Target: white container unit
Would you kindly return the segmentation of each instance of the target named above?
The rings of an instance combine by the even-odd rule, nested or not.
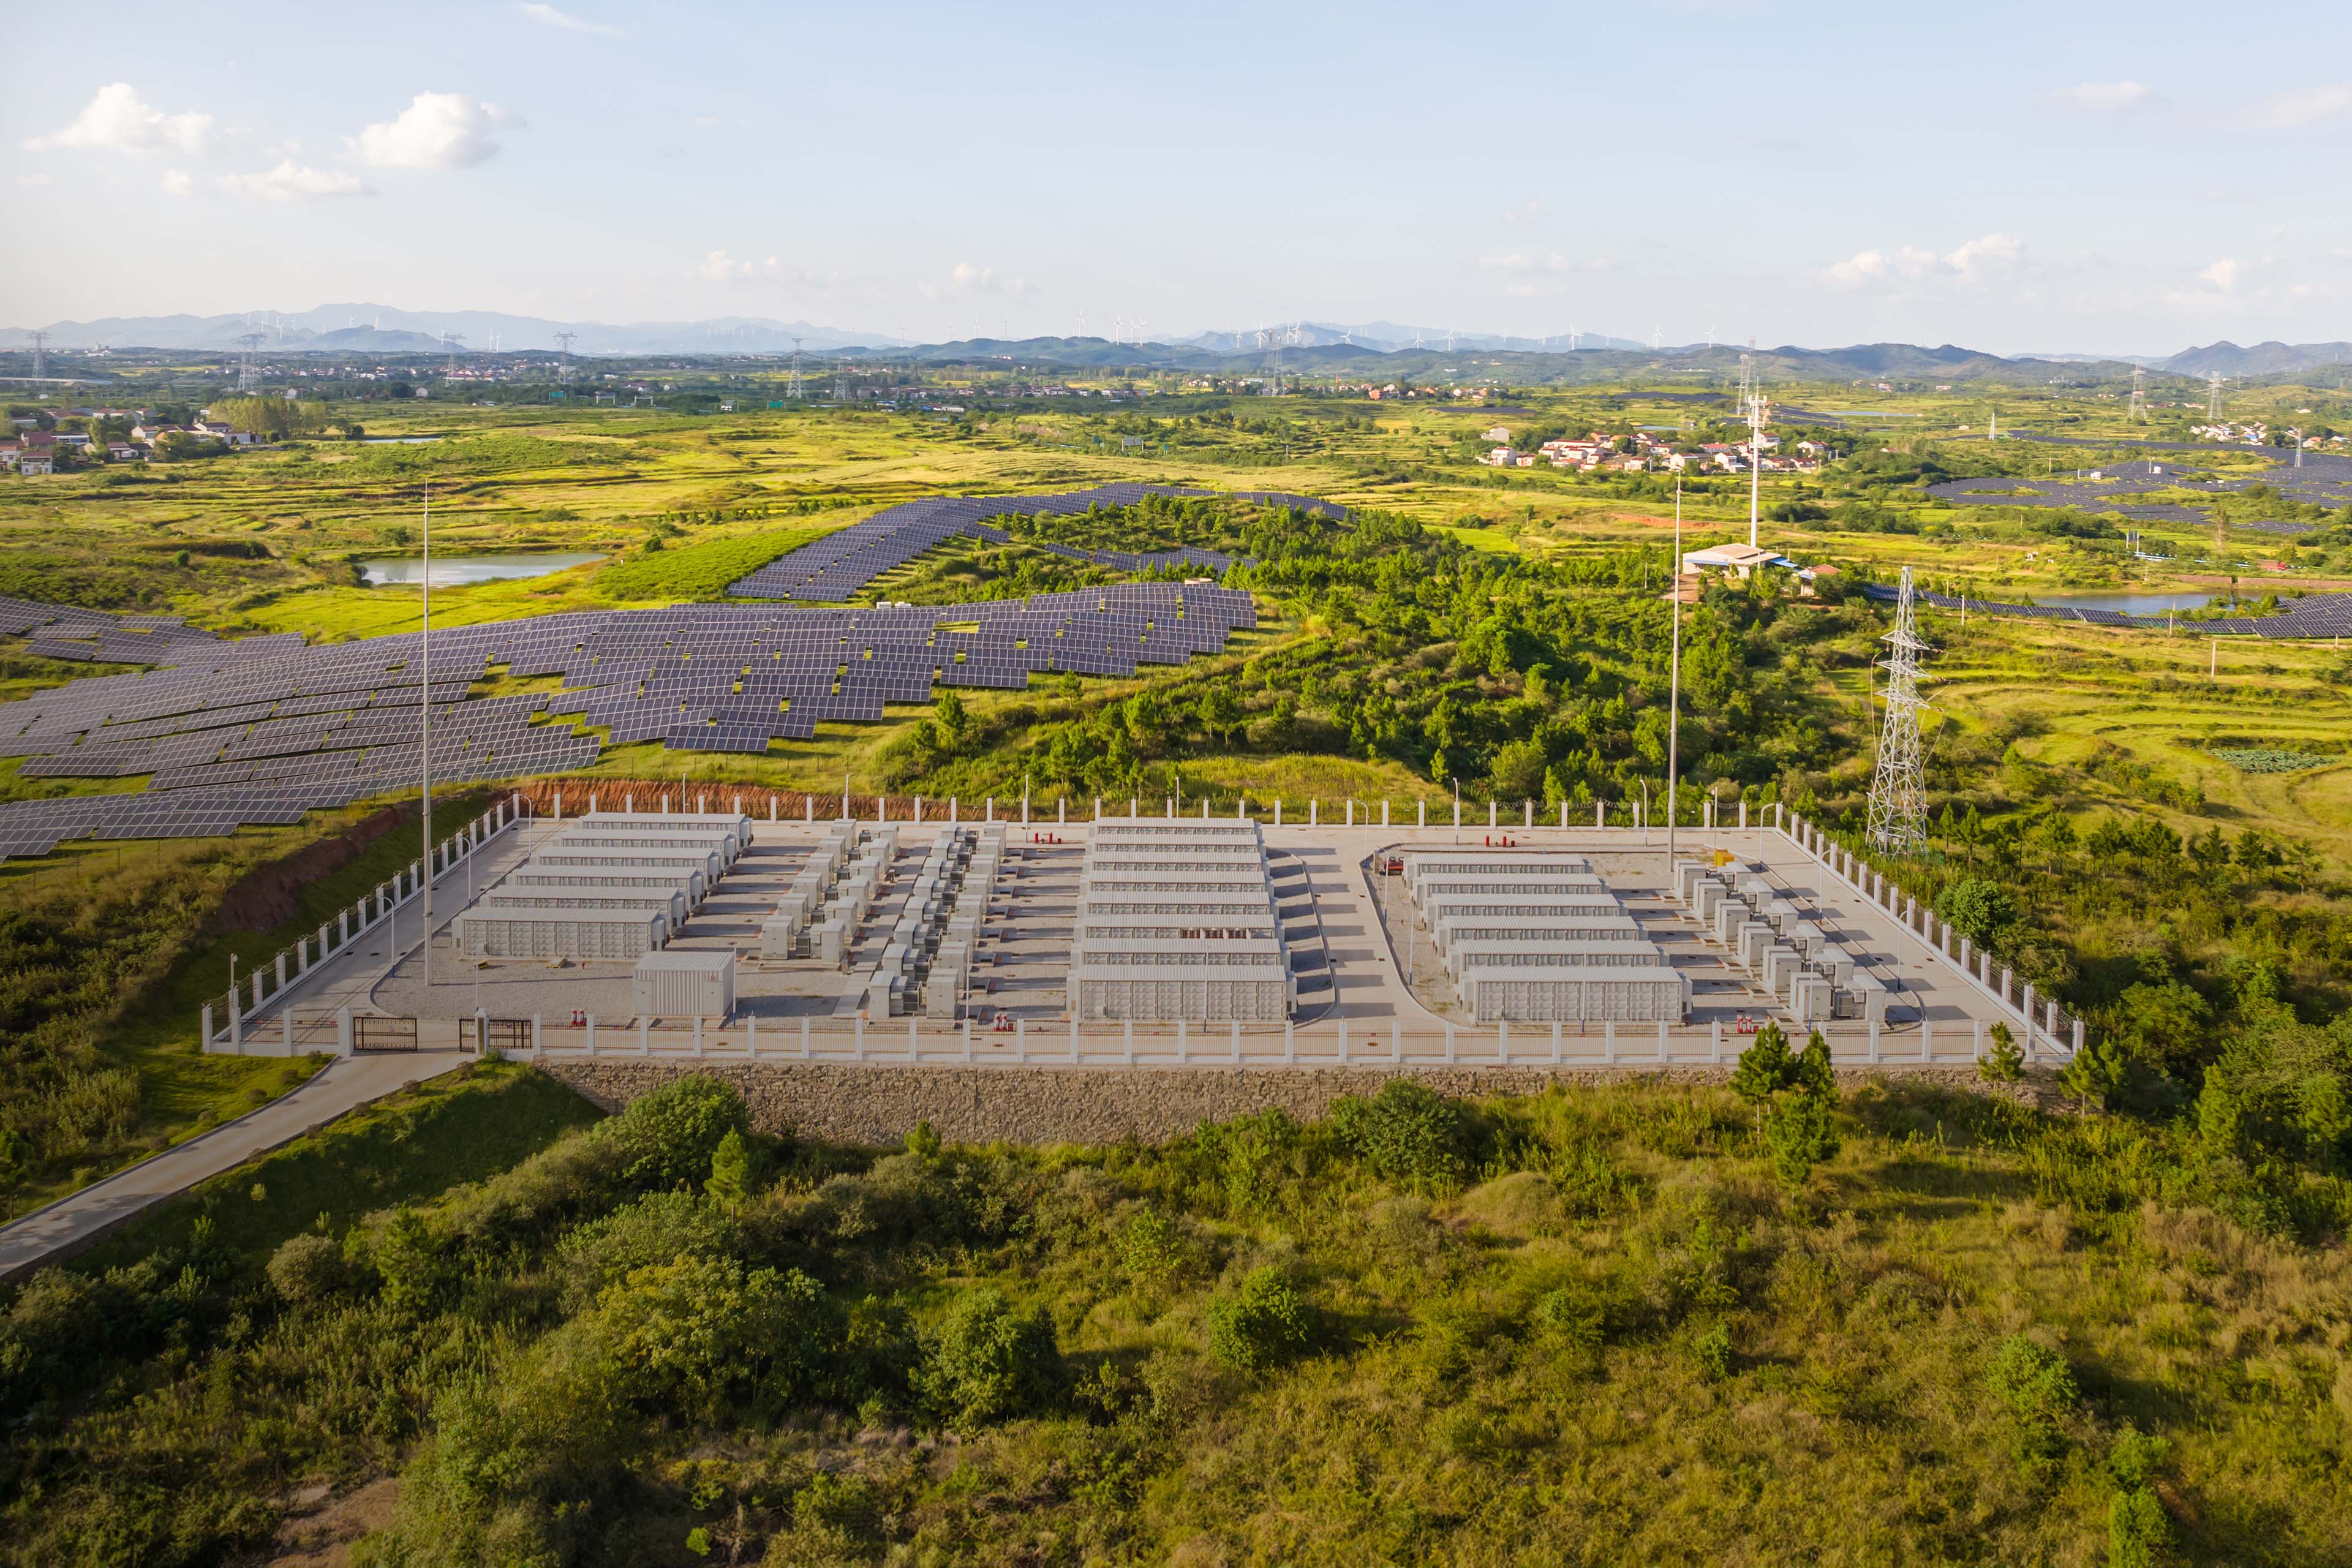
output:
[[[518,909],[648,910],[667,915],[673,933],[686,922],[690,910],[687,892],[673,886],[639,890],[569,883],[552,883],[509,887],[502,882],[479,897],[475,907],[486,910]]]
[[[1465,974],[1465,997],[1477,1022],[1587,1022],[1681,1023],[1687,1014],[1689,992],[1687,980],[1671,967],[1583,967],[1564,963],[1550,969],[1480,970]]]
[[[456,937],[459,952],[466,957],[542,960],[627,961],[659,950],[668,936],[668,918],[655,910],[477,909],[457,917]]]
[[[647,954],[638,960],[632,974],[633,1001],[639,1017],[729,1017],[734,1006],[734,951],[674,949]]]
[[[556,846],[543,848],[532,856],[531,866],[545,870],[665,870],[682,879],[689,873],[699,873],[708,887],[716,887],[724,870],[721,857],[714,850],[702,850],[681,846],[674,848],[626,848],[597,849]]]
[[[537,887],[572,886],[651,894],[684,890],[691,907],[698,907],[709,893],[709,880],[701,869],[663,870],[644,868],[547,867],[528,860],[501,881],[499,887],[521,892]]]

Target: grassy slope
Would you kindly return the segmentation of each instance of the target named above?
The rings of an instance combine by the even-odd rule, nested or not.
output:
[[[823,1242],[794,1260],[889,1289],[929,1318],[961,1286],[986,1282],[1050,1311],[1069,1378],[1044,1412],[917,1451],[831,1413],[753,1427],[677,1414],[652,1422],[634,1489],[602,1503],[598,1530],[625,1561],[687,1565],[688,1528],[745,1529],[752,1560],[819,1561],[827,1542],[791,1529],[793,1497],[819,1469],[862,1483],[875,1501],[830,1545],[848,1561],[1249,1563],[2095,1563],[2105,1560],[2112,1457],[2126,1426],[2170,1444],[2155,1481],[2184,1563],[2332,1563],[2352,1550],[2352,1495],[2333,1481],[2352,1433],[2352,1284],[2342,1255],[2252,1239],[2202,1211],[2068,1201],[2105,1184],[2103,1135],[1994,1117],[1969,1097],[1865,1085],[1840,1114],[1845,1146],[1793,1202],[1776,1191],[1739,1107],[1720,1090],[1629,1082],[1488,1104],[1520,1172],[1431,1199],[1381,1183],[1330,1150],[1248,1166],[1145,1149],[980,1153],[981,1188],[1012,1204],[996,1241]],[[321,1211],[331,1235],[353,1214],[488,1173],[586,1118],[535,1074],[494,1070],[431,1089],[234,1173],[117,1241],[98,1263],[184,1241],[197,1215],[251,1266]],[[314,1476],[350,1489],[403,1462],[371,1436],[318,1431],[301,1471],[273,1467],[259,1438],[304,1399],[305,1381],[370,1376],[349,1326],[288,1313],[264,1294],[235,1322],[241,1349],[158,1358],[140,1427],[201,1410],[202,1446],[238,1490],[285,1498]],[[1297,1280],[1315,1322],[1312,1348],[1297,1364],[1249,1375],[1209,1359],[1208,1302],[1263,1263]],[[1999,1344],[2020,1334],[2063,1355],[2078,1386],[2042,1458],[1986,1378]],[[71,1454],[119,1490],[136,1455],[131,1426],[101,1415],[66,1426]],[[520,1249],[467,1292],[465,1313],[492,1313],[547,1284]],[[1139,1270],[1126,1238],[1143,1202],[1179,1219],[1171,1267]],[[58,1540],[70,1487],[14,1510],[25,1547]],[[753,1204],[755,1235],[804,1208],[809,1175]],[[404,1403],[471,1369],[465,1355],[402,1375]],[[212,1470],[148,1481],[150,1507]],[[445,1319],[451,1345],[479,1343],[479,1324]],[[1728,1357],[1702,1352],[1720,1326]]]
[[[572,1130],[590,1125],[602,1115],[592,1105],[535,1071],[493,1064],[473,1064],[413,1087],[200,1185],[116,1234],[73,1262],[78,1271],[100,1273],[159,1248],[185,1247],[197,1224],[208,1224],[213,1241],[257,1260],[264,1259],[288,1237],[310,1229],[339,1235],[369,1213],[404,1202],[429,1199],[461,1183],[480,1181],[518,1163]]]

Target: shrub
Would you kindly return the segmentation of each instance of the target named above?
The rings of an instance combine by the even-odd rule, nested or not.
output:
[[[2066,1440],[2060,1423],[2075,1408],[2079,1394],[2071,1367],[2064,1357],[2019,1334],[2003,1341],[1987,1374],[1987,1387],[2008,1406],[2017,1421],[2015,1450],[2021,1463],[2036,1467],[2055,1458],[2064,1449]]]
[[[1340,1142],[1379,1177],[1414,1184],[1449,1184],[1459,1181],[1472,1166],[1473,1127],[1462,1106],[1416,1082],[1394,1078],[1370,1099],[1348,1095],[1334,1104],[1330,1123]]]
[[[310,1232],[290,1237],[275,1250],[265,1268],[268,1282],[280,1296],[298,1305],[315,1303],[331,1298],[348,1285],[352,1278],[338,1243],[327,1237]]]
[[[1703,1373],[1711,1380],[1720,1381],[1729,1376],[1733,1368],[1734,1353],[1728,1324],[1717,1321],[1696,1336],[1692,1343],[1693,1353]]]
[[[713,1155],[727,1134],[744,1131],[748,1118],[740,1094],[728,1083],[709,1075],[693,1075],[666,1085],[631,1104],[621,1115],[599,1125],[593,1135],[608,1140],[623,1152],[619,1178],[628,1187],[667,1187],[702,1181],[710,1173]]]
[[[1747,1104],[1760,1107],[1780,1091],[1796,1084],[1796,1060],[1788,1047],[1786,1037],[1777,1023],[1767,1023],[1759,1032],[1751,1045],[1740,1054],[1728,1084],[1736,1095]]]
[[[1213,1299],[1208,1310],[1212,1355],[1222,1363],[1246,1371],[1263,1370],[1282,1364],[1305,1349],[1309,1338],[1307,1313],[1303,1302],[1277,1268],[1264,1265],[1246,1275],[1236,1291]]]
[[[1017,1310],[1001,1290],[986,1287],[964,1290],[924,1342],[923,1356],[914,1379],[917,1393],[935,1415],[953,1427],[967,1431],[1037,1407],[1050,1395],[1059,1358],[1052,1329],[1041,1312]]]
[[[1806,1184],[1813,1165],[1834,1155],[1840,1144],[1831,1121],[1829,1099],[1813,1093],[1792,1096],[1765,1114],[1762,1131],[1778,1182],[1793,1194]]]
[[[593,1302],[603,1290],[639,1269],[667,1263],[682,1257],[724,1258],[737,1251],[740,1240],[736,1219],[727,1207],[682,1190],[654,1194],[577,1226],[564,1238],[557,1258],[570,1302],[582,1306]]]
[[[633,1272],[602,1294],[590,1331],[614,1371],[614,1386],[641,1403],[671,1405],[709,1419],[739,1396],[762,1411],[781,1409],[812,1392],[834,1340],[822,1287],[798,1270],[746,1269],[738,1259],[688,1256]]]
[[[2020,917],[2016,904],[2005,889],[1990,880],[1971,878],[1960,879],[1946,886],[1936,898],[1936,913],[1980,948],[2017,923]]]

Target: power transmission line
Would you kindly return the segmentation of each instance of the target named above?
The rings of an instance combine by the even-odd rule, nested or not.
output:
[[[1915,599],[1911,567],[1903,568],[1893,630],[1883,638],[1891,650],[1883,664],[1887,673],[1885,699],[1886,710],[1867,807],[1866,843],[1875,852],[1894,856],[1914,854],[1925,847],[1927,821],[1923,752],[1919,716],[1923,703],[1917,690],[1919,653],[1932,651],[1916,635]]]

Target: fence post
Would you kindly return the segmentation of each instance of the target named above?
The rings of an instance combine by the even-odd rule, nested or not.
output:
[[[1456,1062],[1456,1047],[1454,1026],[1449,1019],[1445,1026],[1445,1061],[1449,1066]]]
[[[1016,1061],[1025,1065],[1028,1059],[1025,1040],[1025,1018],[1015,1018],[1015,1028]]]
[[[1337,1019],[1338,1030],[1338,1054],[1339,1065],[1349,1065],[1349,1054],[1347,1032],[1347,1023],[1344,1016]]]
[[[1498,1020],[1497,1053],[1496,1061],[1498,1065],[1507,1065],[1509,1060],[1509,1040],[1507,1018]]]
[[[1560,1022],[1556,1019],[1552,1022],[1550,1062],[1555,1068],[1562,1063],[1562,1030]]]
[[[1662,1016],[1658,1022],[1657,1043],[1657,1060],[1663,1064],[1668,1060],[1668,1036],[1666,1020]]]
[[[811,1019],[805,1015],[801,1018],[800,1036],[800,1054],[803,1060],[814,1059],[811,1035]]]
[[[1188,1055],[1188,1030],[1187,1020],[1180,1017],[1177,1021],[1177,1058],[1180,1066],[1186,1062]]]
[[[1075,1011],[1069,1020],[1067,1049],[1069,1061],[1073,1065],[1079,1063],[1081,1057],[1079,1043],[1079,1028],[1078,1020]]]
[[[962,1022],[962,1049],[964,1061],[970,1063],[973,1058],[973,1051],[971,1020],[968,1016]],[[912,1038],[912,1022],[910,1018],[910,1042]]]
[[[1871,1064],[1877,1064],[1881,1061],[1880,1020],[1875,1017],[1869,1019],[1868,1059]]]
[[[1718,1017],[1711,1021],[1711,1034],[1710,1062],[1719,1065],[1723,1058],[1723,1043],[1722,1020]]]
[[[641,1015],[637,1019],[638,1036],[638,1055],[643,1056],[650,1056],[649,1028],[649,1020]]]
[[[1242,1059],[1240,1022],[1236,1019],[1231,1022],[1230,1058],[1233,1064],[1238,1066]]]
[[[1285,1064],[1294,1064],[1296,1059],[1295,1020],[1286,1018],[1285,1024]]]
[[[354,1029],[352,1009],[347,1005],[339,1008],[335,1016],[337,1029],[337,1054],[347,1058],[352,1054],[354,1047]]]
[[[1920,1051],[1920,1059],[1923,1063],[1933,1062],[1933,1018],[1923,1003],[1921,1009],[1921,1026],[1922,1033]]]
[[[211,1050],[214,1034],[212,1004],[206,1003],[201,1007],[200,1026],[200,1051],[207,1052]]]
[[[693,1055],[698,1058],[705,1055],[705,1049],[703,1029],[703,1016],[698,1014],[694,1016],[692,1034],[692,1046]]]
[[[866,1060],[865,1030],[866,1018],[862,1012],[856,1016],[854,1032],[854,1059],[861,1062]]]
[[[745,1016],[746,1031],[746,1045],[747,1059],[757,1061],[757,1016],[747,1013]]]
[[[585,1030],[584,1045],[586,1054],[593,1058],[596,1054],[595,1031],[595,1017],[592,1011],[583,1015]]]
[[[1133,1037],[1133,1019],[1129,1018],[1123,1021],[1124,1057],[1126,1065],[1133,1067],[1135,1059]]]
[[[542,1015],[534,1012],[531,1018],[531,1041],[530,1049],[535,1058],[541,1049],[542,1035]]]
[[[1616,1054],[1614,1019],[1604,1020],[1604,1064],[1613,1065],[1616,1060]]]

